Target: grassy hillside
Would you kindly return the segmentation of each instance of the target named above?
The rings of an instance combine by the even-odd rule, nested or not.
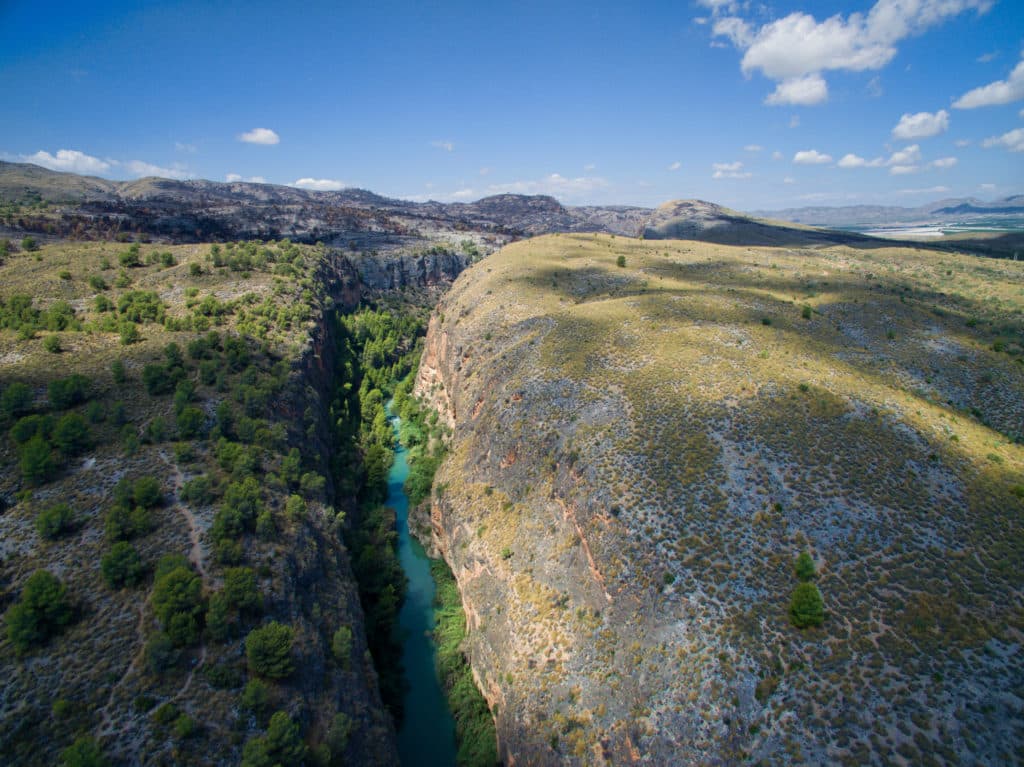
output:
[[[325,252],[288,243],[247,243],[209,246],[159,246],[110,243],[63,243],[6,255],[0,269],[0,609],[6,612],[0,630],[0,761],[6,764],[54,764],[64,748],[99,749],[118,763],[179,764],[260,763],[263,757],[291,765],[305,752],[322,764],[394,762],[394,751],[366,648],[358,597],[326,476],[327,429],[315,374],[330,360],[323,317],[332,303],[317,275]]]
[[[529,760],[614,764],[644,756],[657,763],[749,759],[766,763],[1013,762],[1024,739],[1014,691],[1024,686],[1024,664],[1016,651],[1024,624],[1024,265],[914,249],[758,248],[679,241],[643,242],[598,235],[545,237],[511,245],[463,274],[441,305],[431,333],[418,387],[455,419],[455,441],[435,483],[435,521],[470,614],[470,653],[498,719],[499,740],[510,755]],[[797,555],[809,552],[825,608],[820,627],[792,615]]]

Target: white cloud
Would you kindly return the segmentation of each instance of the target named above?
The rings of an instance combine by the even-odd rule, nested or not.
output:
[[[869,81],[865,87],[865,90],[868,96],[872,98],[879,98],[885,94],[879,77],[875,76]]]
[[[772,152],[772,159],[778,161],[778,160],[782,160],[785,156],[779,151],[777,150]]]
[[[714,171],[712,179],[743,179],[752,177],[752,173],[743,170],[743,163],[739,161],[728,163],[713,163],[712,167]]]
[[[919,166],[913,165],[894,165],[890,167],[890,174],[895,175],[906,175],[915,173],[919,171]]]
[[[339,180],[329,179],[320,179],[308,177],[304,177],[293,182],[290,186],[309,190],[320,191],[335,191],[340,190],[346,187],[345,182]]]
[[[969,146],[973,143],[970,139],[959,139],[954,142],[955,146],[961,148]]]
[[[765,105],[801,105],[806,106],[818,104],[827,100],[828,94],[827,84],[821,76],[815,73],[804,76],[787,79],[778,84],[775,90],[765,98]]]
[[[796,183],[796,179],[792,177],[788,176],[783,179],[783,183],[789,185],[794,184]]]
[[[750,3],[724,2],[702,2],[713,14],[715,21],[711,28],[712,38],[725,38],[742,53],[741,70],[748,76],[757,70],[780,85],[765,103],[774,104],[790,103],[819,104],[827,98],[827,86],[820,74],[830,70],[860,71],[880,70],[897,55],[897,43],[968,9],[986,12],[995,0],[878,0],[868,13],[836,14],[820,22],[808,13],[795,12],[757,27],[737,14],[750,8]],[[791,95],[799,95],[803,101],[786,100]]]
[[[492,169],[489,167],[480,167],[479,174],[481,176],[485,176],[490,174]]]
[[[583,166],[583,169],[588,172],[596,169],[596,164],[592,163],[587,163],[587,164]]]
[[[904,113],[898,123],[892,130],[892,135],[899,139],[909,139],[930,137],[946,131],[949,124],[949,113],[945,110],[940,110],[935,113],[921,112],[913,114]]]
[[[748,152],[754,152],[752,153],[760,152],[764,149],[761,145],[753,144],[749,144],[744,146],[744,150]]]
[[[182,167],[177,165],[172,168],[168,168],[155,165],[138,160],[133,160],[119,164],[135,176],[140,177],[151,176],[164,178],[183,179],[187,177],[187,171]]]
[[[879,167],[885,164],[883,158],[876,158],[872,160],[867,160],[855,154],[849,153],[841,158],[838,163],[838,167],[848,169],[852,168],[871,167]]]
[[[1012,71],[1007,79],[996,81],[969,91],[954,102],[953,107],[961,109],[971,109],[980,107],[1007,104],[1024,98],[1024,57]]]
[[[105,161],[76,150],[60,149],[54,155],[42,150],[23,158],[29,162],[57,171],[80,173],[103,173],[111,168],[111,163]]]
[[[958,158],[950,156],[937,159],[929,163],[933,167],[941,169],[947,169],[955,166],[958,162]]]
[[[180,142],[175,142],[175,149],[180,152],[187,153],[194,153],[198,150],[196,146],[192,144]]]
[[[522,180],[488,186],[488,194],[524,194],[528,195],[545,194],[561,198],[576,199],[608,188],[612,185],[605,178],[588,176],[573,178],[567,178],[555,172],[540,179],[534,180]]]
[[[228,173],[225,178],[226,182],[231,183],[243,182],[248,183],[266,183],[266,179],[261,176],[244,177],[238,174],[232,173]]]
[[[997,189],[997,185],[992,183],[983,183],[979,185],[979,189],[989,192],[991,192]]]
[[[1024,152],[1024,128],[1019,128],[1010,131],[1000,136],[996,136],[985,139],[981,145],[986,148],[1002,147],[1014,152]]]
[[[680,161],[676,161],[667,166],[667,170],[672,171],[676,171],[680,169],[681,165]]]
[[[993,51],[981,55],[977,57],[976,62],[979,63],[988,63],[992,61],[999,56],[999,51]]]
[[[256,128],[238,135],[238,140],[247,143],[262,145],[277,145],[280,141],[280,136],[274,131],[267,128]]]
[[[940,185],[926,188],[915,188],[898,190],[895,194],[904,195],[935,194],[944,194],[950,191],[949,187]]]
[[[800,123],[800,117],[797,115],[792,115],[789,122],[789,127],[794,128],[799,127]]]
[[[465,188],[454,192],[449,195],[453,200],[464,200],[471,199],[477,195],[472,188]]]
[[[436,140],[431,142],[431,146],[436,148],[441,149],[447,152],[453,152],[455,147],[453,142],[449,141]]]
[[[813,165],[830,163],[833,158],[827,154],[818,152],[815,148],[810,150],[804,150],[796,152],[793,158],[793,162],[797,164]]]
[[[893,153],[887,161],[885,165],[894,166],[898,166],[917,165],[921,160],[921,156],[919,146],[914,144]]]

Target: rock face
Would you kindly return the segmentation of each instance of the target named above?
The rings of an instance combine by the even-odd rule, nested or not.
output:
[[[806,250],[733,248],[689,242],[648,243],[597,236],[561,236],[516,243],[462,273],[432,319],[415,390],[455,429],[450,451],[435,480],[431,511],[432,540],[458,579],[470,630],[466,645],[475,675],[495,714],[502,758],[510,765],[589,764],[886,763],[897,753],[908,762],[1010,762],[1023,740],[1020,712],[1023,575],[1014,564],[1024,555],[1024,447],[1009,442],[1024,414],[1024,371],[1008,356],[964,335],[952,307],[980,306],[967,285],[1000,285],[1002,295],[1024,274],[1010,262],[989,278],[972,259],[909,251]],[[795,629],[789,616],[796,555],[805,550],[812,554],[827,614],[821,628]],[[947,268],[964,269],[957,295],[926,293],[912,306],[902,294]],[[789,301],[810,274],[830,287],[800,308]],[[957,384],[987,370],[990,391],[970,395]],[[960,395],[989,427],[943,404]],[[935,369],[934,394],[923,393],[913,371]],[[877,276],[902,263],[898,283]]]

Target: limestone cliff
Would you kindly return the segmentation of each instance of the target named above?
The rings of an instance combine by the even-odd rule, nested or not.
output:
[[[455,428],[450,452],[435,479],[431,508],[433,540],[458,579],[470,630],[465,649],[496,719],[500,751],[507,764],[882,763],[893,760],[1003,761],[1021,741],[1018,691],[1023,683],[1020,571],[1024,449],[1010,441],[1024,412],[1024,373],[1018,363],[956,317],[984,310],[984,289],[1010,297],[1021,270],[1010,263],[993,276],[968,258],[907,251],[753,249],[666,241],[656,243],[565,235],[516,243],[468,270],[456,282],[432,320],[415,390]],[[790,597],[799,581],[792,564],[800,551],[811,552],[825,604],[824,624],[800,630],[790,623]],[[948,267],[963,275],[946,295],[920,289]],[[961,386],[979,375],[989,383],[984,393]],[[979,414],[966,420],[951,403]],[[806,309],[791,301],[803,292]]]

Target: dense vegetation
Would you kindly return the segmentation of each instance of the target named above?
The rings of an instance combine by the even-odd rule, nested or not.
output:
[[[325,422],[319,404],[290,391],[297,362],[308,349],[310,318],[334,308],[313,276],[324,251],[285,242],[162,247],[112,243],[47,245],[5,258],[0,298],[0,424],[8,437],[0,442],[0,609],[5,610],[0,656],[5,692],[0,698],[0,762],[21,764],[117,762],[162,753],[178,764],[214,759],[297,765],[303,754],[326,766],[369,753],[386,732],[367,688],[357,604],[340,535],[344,519],[328,502]],[[361,466],[358,441],[332,467],[340,485],[356,487]],[[327,663],[315,686],[295,669],[298,656]]]

